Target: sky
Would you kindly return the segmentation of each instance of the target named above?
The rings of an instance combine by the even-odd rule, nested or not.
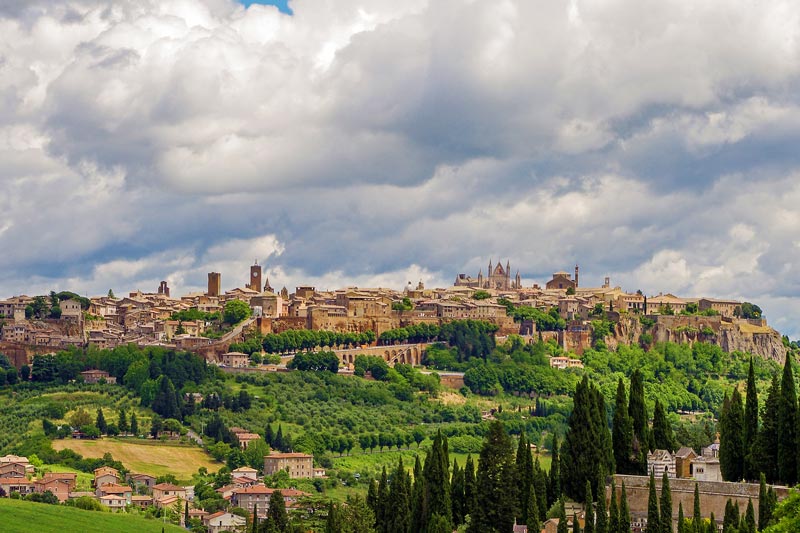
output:
[[[800,260],[800,10],[796,0],[575,0],[559,2],[548,0],[292,0],[285,6],[245,4],[227,0],[0,0],[0,297],[65,290],[91,295],[155,290],[163,278],[177,295],[205,288],[207,271],[219,271],[226,290],[246,283],[249,265],[257,258],[275,288],[312,284],[323,290],[351,285],[403,288],[408,282],[447,287],[460,272],[474,276],[490,262],[509,261],[527,285],[545,282],[553,272],[581,266],[581,286],[599,286],[605,277],[628,291],[743,299],[760,304],[772,325],[793,338],[800,338],[800,280],[794,271]]]

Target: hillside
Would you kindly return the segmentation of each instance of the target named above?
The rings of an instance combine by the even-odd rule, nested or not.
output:
[[[0,520],[1,528],[4,533],[26,533],[34,530],[38,533],[67,533],[71,532],[92,533],[107,533],[112,531],[122,533],[158,533],[164,528],[165,533],[186,531],[179,527],[139,516],[82,510],[66,506],[42,504],[4,498],[0,498]]]

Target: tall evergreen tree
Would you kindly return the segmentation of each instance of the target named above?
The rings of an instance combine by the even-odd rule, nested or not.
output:
[[[578,518],[577,513],[573,513],[573,524],[572,533],[581,533],[580,523],[579,522]]]
[[[332,500],[328,503],[326,523],[324,533],[341,533],[342,528],[342,524],[339,520],[339,510],[338,506],[334,504]]]
[[[609,529],[609,524],[607,510],[605,490],[605,476],[602,476],[598,482],[598,488],[596,518],[595,533],[612,533]]]
[[[538,506],[538,499],[534,490],[529,492],[529,500],[527,504],[527,520],[528,531],[535,532],[541,530],[540,513]]]
[[[758,427],[759,419],[757,391],[754,370],[754,364],[753,357],[751,356],[749,365],[744,414],[743,442],[745,458],[744,478],[748,480],[755,480],[759,474],[755,459],[754,449],[758,434]]]
[[[388,523],[394,510],[392,507],[393,505],[389,498],[389,486],[388,477],[385,465],[384,464],[378,486],[377,497],[377,505],[373,510],[375,514],[377,529],[380,533],[386,533]]]
[[[131,413],[130,428],[131,435],[138,436],[139,432],[138,422],[135,411]]]
[[[464,522],[465,495],[464,490],[464,471],[459,468],[456,458],[453,463],[451,478],[451,503],[453,514],[453,525],[457,527]]]
[[[181,414],[176,395],[176,390],[171,380],[168,376],[162,375],[157,382],[157,389],[158,389],[151,405],[153,411],[165,418],[181,419]]]
[[[699,491],[699,487],[697,483],[695,483],[694,494],[693,513],[692,524],[692,528],[694,533],[703,533],[703,529],[701,509]]]
[[[379,491],[378,492],[379,481],[373,480],[369,484],[366,499],[366,503],[376,517],[379,513],[380,508]]]
[[[686,533],[685,522],[684,512],[683,511],[682,502],[679,502],[678,520],[677,527],[677,533]]]
[[[791,365],[791,356],[787,354],[781,382],[778,412],[778,428],[777,439],[778,455],[777,462],[779,479],[786,484],[792,486],[797,482],[797,448],[796,433],[797,411],[797,401],[795,385]]]
[[[595,524],[593,504],[592,489],[591,481],[587,480],[586,483],[585,493],[586,497],[585,504],[585,520],[584,533],[594,533],[595,529]]]
[[[516,471],[518,476],[517,489],[518,504],[517,509],[518,514],[517,519],[517,524],[528,524],[528,503],[530,499],[530,493],[534,490],[533,467],[533,462],[528,442],[524,430],[519,438],[515,462],[516,464]]]
[[[384,519],[387,524],[385,531],[388,533],[408,533],[411,526],[411,484],[409,476],[405,468],[401,457],[393,474],[390,486],[387,507],[384,511],[385,515]]]
[[[548,475],[541,467],[538,456],[534,460],[534,487],[537,500],[537,506],[539,510],[538,520],[541,521],[545,520],[548,507],[547,501],[548,481]]]
[[[612,477],[610,497],[609,510],[608,533],[619,533],[620,528],[619,515],[615,483]]]
[[[267,423],[265,433],[265,442],[271,447],[269,448],[274,448],[274,444],[275,436],[273,432],[272,425],[271,423]]]
[[[612,425],[612,438],[615,462],[616,468],[616,472],[622,474],[633,474],[638,471],[638,467],[636,459],[633,454],[633,429],[632,420],[628,412],[628,402],[622,377],[618,381]]]
[[[557,435],[554,434],[552,439],[551,454],[551,461],[548,496],[548,507],[552,505],[561,498],[562,492],[562,488],[560,466],[560,453],[558,439]]]
[[[423,532],[424,520],[424,511],[425,483],[421,463],[418,455],[415,460],[411,508],[412,509],[411,520],[412,531]],[[467,464],[470,465],[470,459],[468,456]]]
[[[562,497],[559,502],[559,517],[558,515],[559,522],[557,528],[557,533],[568,533],[568,525],[565,508],[565,503]]]
[[[720,434],[720,450],[719,457],[722,476],[727,481],[737,481],[742,480],[744,464],[744,449],[742,437],[744,419],[741,398],[737,388],[734,388],[732,396],[724,399],[720,416],[719,426]]]
[[[125,434],[129,431],[129,427],[126,410],[120,407],[118,415],[118,421],[117,425],[120,433]]]
[[[268,532],[271,527],[275,532],[284,533],[288,532],[289,526],[288,516],[286,510],[284,498],[280,490],[276,490],[270,497],[267,520],[266,518],[265,522]]]
[[[766,528],[769,522],[770,514],[768,507],[769,502],[768,499],[768,493],[766,483],[766,478],[763,472],[760,475],[759,498],[759,510],[758,529],[762,530]]]
[[[775,483],[778,479],[777,465],[778,461],[778,448],[777,444],[778,426],[778,415],[780,400],[780,385],[777,375],[773,375],[771,384],[761,414],[761,425],[756,438],[756,443],[752,450],[753,461],[759,472],[763,472],[768,483]]]
[[[660,515],[655,480],[653,471],[651,471],[648,486],[648,507],[646,533],[661,533]]]
[[[515,487],[516,477],[513,445],[500,421],[493,421],[490,426],[481,451],[477,475],[478,507],[472,515],[468,533],[481,533],[494,531],[505,532],[512,532],[516,508]]]
[[[623,480],[621,488],[620,504],[619,509],[619,529],[620,533],[626,533],[630,532],[631,526],[631,518],[627,498],[626,487]]]
[[[569,418],[569,427],[566,433],[561,455],[566,459],[561,465],[564,493],[572,498],[580,501],[584,500],[585,480],[598,480],[600,468],[610,471],[614,470],[611,440],[606,421],[604,403],[598,390],[588,382],[588,377],[584,376],[583,380],[577,385],[573,400],[573,409]]]
[[[752,500],[748,497],[748,504],[745,515],[744,520],[744,529],[740,528],[740,533],[756,533],[756,524],[753,505]]]
[[[478,503],[477,496],[477,490],[474,463],[471,455],[468,455],[466,461],[464,469],[464,511],[465,515],[473,515]]]
[[[105,419],[102,409],[98,408],[97,411],[96,422],[95,424],[101,434],[106,434],[108,429],[108,425]]]
[[[637,473],[641,475],[646,473],[646,458],[649,439],[647,422],[648,418],[644,395],[643,377],[640,371],[637,369],[633,371],[630,380],[630,386],[628,412],[631,418],[634,436],[633,451],[633,455],[639,458],[638,464]]]
[[[731,499],[729,498],[726,503],[725,507],[725,511],[723,519],[723,533],[734,533],[738,531],[739,521],[738,510],[732,503]]]
[[[450,495],[449,472],[449,463],[446,450],[445,438],[439,430],[436,436],[430,453],[426,457],[423,469],[423,477],[425,481],[425,489],[423,526],[426,527],[432,515],[438,515],[444,518],[449,523],[452,516],[452,509]]]
[[[258,506],[254,504],[252,514],[252,527],[251,529],[252,533],[258,533],[259,529],[258,520]],[[186,503],[186,518],[185,523],[188,528],[188,500]]]
[[[676,446],[674,437],[672,427],[668,420],[663,406],[660,400],[656,399],[654,410],[653,426],[652,428],[654,444],[656,449],[664,449],[674,453]]]
[[[672,507],[671,490],[668,476],[666,470],[663,472],[660,500],[660,513],[661,533],[672,533]]]

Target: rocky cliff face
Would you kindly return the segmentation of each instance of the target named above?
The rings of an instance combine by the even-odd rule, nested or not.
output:
[[[787,353],[779,333],[764,323],[754,323],[744,320],[724,320],[720,317],[688,316],[659,316],[652,318],[656,321],[651,327],[645,327],[637,317],[622,317],[615,330],[614,339],[608,338],[605,343],[612,349],[621,344],[648,344],[643,341],[686,343],[705,342],[718,345],[726,352],[741,351],[782,363],[785,359]]]

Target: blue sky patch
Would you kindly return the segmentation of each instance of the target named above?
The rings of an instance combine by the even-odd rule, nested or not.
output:
[[[276,6],[282,12],[287,14],[292,15],[293,13],[291,9],[288,5],[288,0],[238,0],[247,7],[253,4],[272,5]]]

